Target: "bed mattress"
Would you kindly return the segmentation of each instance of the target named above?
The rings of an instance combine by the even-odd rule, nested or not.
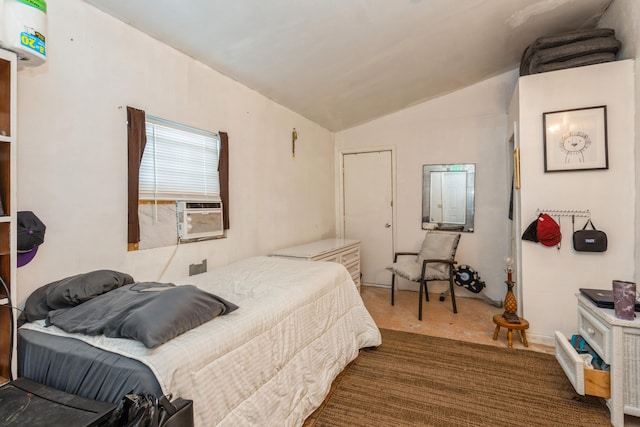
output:
[[[43,321],[27,323],[21,329],[80,340],[94,347],[139,361],[151,370],[163,392],[194,400],[196,426],[236,425],[300,425],[311,412],[321,404],[337,374],[356,357],[360,348],[380,345],[381,339],[379,331],[366,309],[348,272],[342,265],[335,263],[291,260],[277,257],[254,257],[209,272],[176,282],[180,284],[193,284],[238,305],[240,309],[195,328],[154,349],[147,348],[139,342],[127,339],[67,333],[53,326],[45,327]]]

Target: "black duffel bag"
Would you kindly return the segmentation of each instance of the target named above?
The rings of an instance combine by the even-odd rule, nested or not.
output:
[[[121,400],[120,404],[114,413],[110,422],[105,425],[111,427],[194,427],[193,400],[178,398],[170,402],[171,396],[163,396],[158,399],[154,396],[150,394],[133,394],[128,394]]]
[[[603,252],[607,250],[607,236],[605,232],[596,229],[590,218],[581,230],[574,231],[573,236],[573,246],[575,251],[584,252]],[[589,224],[591,225],[592,229],[586,229]]]

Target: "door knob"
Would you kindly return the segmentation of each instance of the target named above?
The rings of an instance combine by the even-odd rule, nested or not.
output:
[[[391,226],[391,224],[387,223],[385,224],[385,228],[390,228]]]

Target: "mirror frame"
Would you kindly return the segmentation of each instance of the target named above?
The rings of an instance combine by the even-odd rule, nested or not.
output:
[[[471,163],[465,164],[441,164],[423,165],[422,178],[423,182],[422,195],[422,229],[432,229],[450,231],[474,232],[475,196],[475,164]],[[444,223],[430,222],[431,213],[430,206],[431,172],[466,172],[467,183],[466,194],[466,201],[465,224]]]

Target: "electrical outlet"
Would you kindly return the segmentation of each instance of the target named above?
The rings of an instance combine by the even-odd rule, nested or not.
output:
[[[189,276],[190,276],[207,272],[207,260],[205,259],[204,258],[200,264],[190,264],[189,267]]]

